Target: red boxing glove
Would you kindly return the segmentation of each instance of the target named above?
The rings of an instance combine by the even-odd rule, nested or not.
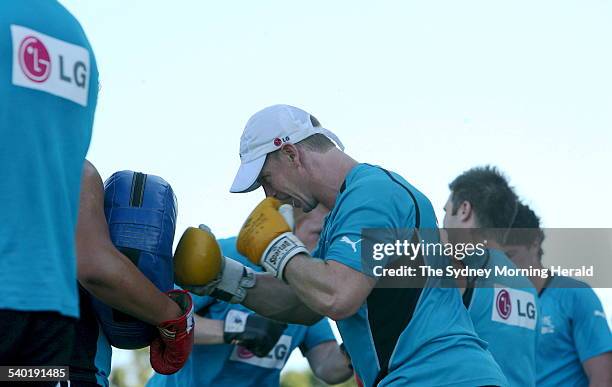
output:
[[[152,367],[157,373],[167,375],[172,374],[180,370],[187,360],[192,350],[194,339],[194,328],[193,306],[191,297],[187,291],[181,290],[173,290],[165,293],[180,306],[183,313],[179,318],[163,322],[158,326],[159,334],[152,342],[150,346],[150,362]]]

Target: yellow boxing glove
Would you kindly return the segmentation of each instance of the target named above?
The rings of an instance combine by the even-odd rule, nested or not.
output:
[[[199,295],[208,295],[232,303],[240,303],[246,296],[246,289],[255,286],[255,278],[254,271],[238,262],[223,256],[216,239],[208,227],[200,224],[199,228],[189,227],[184,233],[179,242],[174,255],[174,265],[175,283],[187,290]]]
[[[280,201],[269,196],[261,202],[252,212],[243,225],[237,239],[237,250],[255,264],[261,265],[265,270],[278,278],[283,279],[284,268],[291,258],[300,253],[310,254],[305,246],[292,232],[293,224],[293,209],[289,204],[281,205]]]

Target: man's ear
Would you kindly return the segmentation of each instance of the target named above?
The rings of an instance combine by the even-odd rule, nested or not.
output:
[[[463,201],[459,206],[459,208],[457,212],[457,214],[462,222],[467,222],[470,218],[474,216],[473,209],[470,202],[468,201]]]
[[[290,144],[284,144],[280,150],[283,157],[285,157],[288,159],[290,163],[298,163],[299,165],[300,160],[298,148],[293,144],[288,143]]]

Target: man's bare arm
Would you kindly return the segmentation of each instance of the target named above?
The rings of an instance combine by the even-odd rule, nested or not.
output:
[[[224,321],[201,317],[194,314],[195,323],[194,326],[194,344],[203,345],[224,344]]]
[[[247,295],[242,304],[252,310],[266,317],[274,320],[306,325],[312,325],[321,319],[322,315],[315,312],[306,306],[295,293],[291,287],[269,274],[259,272],[256,276],[256,285],[252,288],[248,289]]]
[[[255,287],[248,290],[244,305],[260,314],[276,320],[301,324],[312,324],[316,322],[323,316],[327,316],[337,321],[353,315],[363,303],[375,284],[374,280],[338,262],[315,259],[304,254],[298,254],[286,265],[285,276],[289,285],[268,274],[258,274]]]
[[[375,280],[347,266],[332,260],[327,261],[316,259],[304,254],[298,254],[290,260],[285,269],[285,278],[299,299],[308,307],[319,314],[327,316],[336,321],[346,318],[354,314],[365,301],[375,284]]]
[[[606,352],[606,353],[596,356],[587,360],[582,364],[589,380],[589,387],[608,387],[612,386],[612,352]]]
[[[314,374],[323,381],[328,384],[338,384],[344,382],[353,375],[353,372],[350,361],[340,348],[335,340],[321,343],[308,351],[305,355]]]
[[[164,321],[173,319],[182,315],[179,306],[155,287],[134,265],[131,261],[117,250],[111,241],[103,208],[104,194],[102,181],[100,175],[91,163],[85,161],[82,174],[79,214],[76,234],[77,252],[78,279],[82,286],[93,295],[108,305],[148,323],[156,325]]]

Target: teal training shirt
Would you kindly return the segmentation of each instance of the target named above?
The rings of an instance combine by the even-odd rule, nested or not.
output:
[[[600,301],[592,288],[583,282],[568,277],[554,276],[540,294],[541,321],[536,356],[537,385],[542,387],[566,385],[577,386],[587,386],[589,382],[583,367],[584,362],[594,357],[612,351],[612,338],[611,331]]]
[[[468,310],[478,336],[489,344],[488,348],[505,375],[510,386],[536,386],[536,361],[535,357],[537,334],[538,310],[537,293],[528,277],[505,277],[492,275],[489,279],[478,279],[468,304]],[[488,249],[486,254],[482,256],[471,256],[464,259],[464,263],[472,267],[484,268],[507,267],[515,270],[516,265],[506,257],[504,253],[495,249]]]
[[[82,167],[90,141],[98,89],[98,71],[92,49],[78,21],[55,0],[2,0],[0,4],[0,159],[0,202],[3,208],[0,214],[0,309],[27,311],[55,311],[67,316],[79,317],[76,268],[75,237]]]
[[[477,337],[457,288],[432,287],[421,288],[374,289],[366,301],[353,316],[336,322],[356,371],[366,386],[380,385],[446,386],[506,385],[506,381],[499,367],[486,349],[486,343]],[[312,256],[338,262],[362,273],[361,246],[362,230],[366,228],[389,229],[412,229],[419,223],[420,228],[436,230],[437,223],[433,209],[428,199],[400,176],[376,166],[360,163],[349,172],[330,212],[326,218],[318,245]],[[437,231],[429,241],[436,242]]]

